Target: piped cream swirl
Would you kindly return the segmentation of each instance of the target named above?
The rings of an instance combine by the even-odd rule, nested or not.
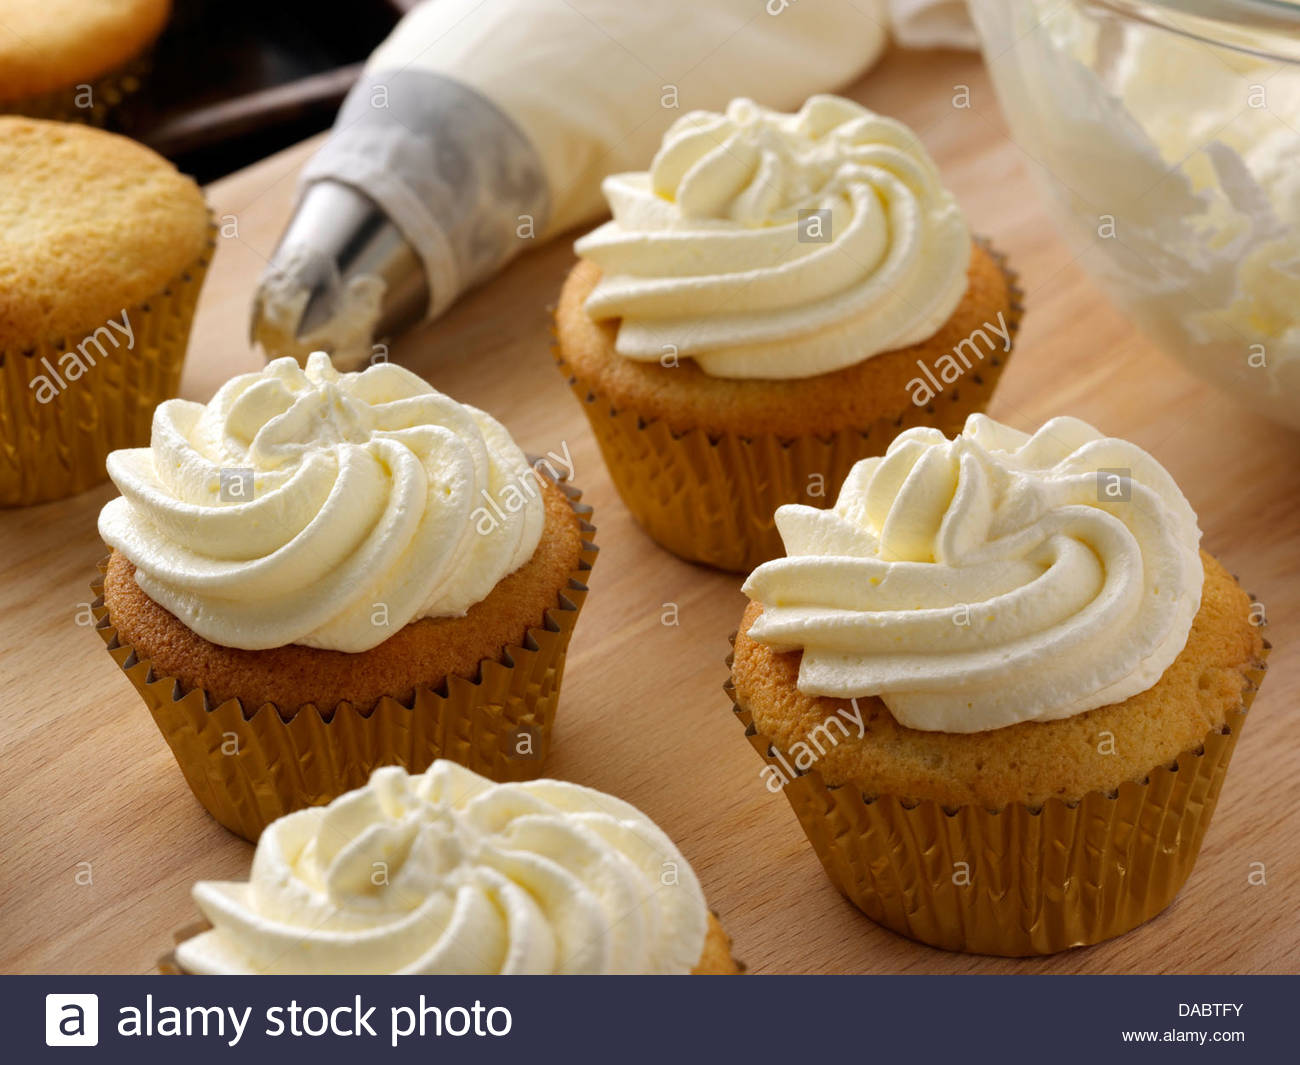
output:
[[[1181,651],[1200,603],[1203,578],[1196,516],[1168,472],[1136,445],[1103,435],[1079,419],[1057,417],[1029,436],[976,413],[953,441],[931,427],[900,433],[883,456],[855,464],[832,510],[784,505],[775,516],[788,556],[764,564],[751,574],[744,591],[765,607],[749,635],[780,650],[803,649],[797,687],[806,694],[837,697],[879,696],[902,725],[916,729],[963,733],[991,730],[1022,721],[1059,719],[1122,700],[1152,687]]]
[[[602,185],[614,218],[577,242],[576,253],[600,265],[603,274],[584,306],[594,320],[620,319],[616,351],[634,360],[659,361],[668,353],[692,357],[709,375],[732,378],[791,379],[826,373],[928,338],[947,320],[965,293],[971,248],[966,222],[929,156],[909,128],[843,98],[815,95],[795,114],[776,113],[743,98],[731,102],[725,114],[698,111],[686,114],[669,129],[648,173],[614,174]]]
[[[259,840],[248,882],[199,882],[193,896],[214,928],[178,945],[177,960],[190,973],[411,974],[689,973],[699,961],[707,929],[707,907],[693,871],[666,835],[645,815],[620,799],[555,779],[498,785],[449,761],[438,761],[420,777],[393,766],[377,769],[367,784],[329,804],[286,815],[268,827]]]
[[[208,405],[169,399],[155,411],[150,447],[116,451],[108,457],[108,473],[122,494],[102,509],[100,536],[134,564],[140,588],[199,635],[224,646],[256,649],[298,644],[351,652],[367,651],[416,618],[462,615],[533,554],[544,524],[544,504],[528,461],[502,425],[486,414],[442,395],[413,373],[389,363],[357,373],[338,373],[324,353],[314,353],[304,369],[288,357],[226,382]],[[490,523],[474,516],[494,501]]]

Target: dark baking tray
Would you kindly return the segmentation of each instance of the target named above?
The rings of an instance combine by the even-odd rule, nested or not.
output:
[[[171,21],[153,50],[143,88],[123,101],[110,126],[152,146],[202,183],[216,179],[328,127],[365,59],[415,0],[224,0],[177,0]]]

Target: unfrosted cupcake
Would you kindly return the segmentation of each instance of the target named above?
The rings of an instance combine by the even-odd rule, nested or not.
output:
[[[1000,258],[970,237],[965,218],[912,131],[845,99],[817,95],[796,114],[778,114],[746,100],[733,101],[725,114],[690,112],[671,126],[648,172],[614,175],[603,186],[614,218],[575,244],[580,258],[564,285],[557,311],[558,360],[589,419],[621,498],[653,539],[683,558],[744,571],[781,553],[772,515],[779,504],[821,501],[862,457],[880,454],[899,430],[922,423],[955,433],[969,412],[984,408],[1010,355],[1020,318],[1018,290]]]
[[[975,414],[954,441],[929,428],[904,432],[884,456],[857,464],[831,510],[786,506],[776,515],[788,555],[757,568],[744,587],[751,600],[735,642],[729,690],[752,743],[764,758],[763,779],[771,791],[784,790],[831,878],[869,917],[898,932],[943,948],[1009,955],[1047,953],[1116,936],[1155,915],[1171,902],[1193,867],[1268,651],[1248,596],[1200,544],[1196,516],[1170,476],[1148,453],[1071,418],[1055,418],[1029,436]]]
[[[193,895],[210,928],[183,939],[161,966],[166,973],[203,974],[736,974],[728,937],[706,905],[696,874],[671,840],[643,813],[620,799],[579,785],[548,779],[502,786],[448,761],[438,761],[418,778],[392,766],[376,770],[367,784],[328,805],[290,814],[267,828],[256,849],[248,882],[198,882]]]
[[[0,111],[37,117],[101,124],[128,93],[138,90],[144,67],[144,57],[169,20],[172,0],[0,0]]]
[[[195,305],[211,256],[213,227],[199,186],[151,150],[128,139],[83,126],[0,116],[0,505],[21,505],[61,498],[103,482],[108,451],[147,443],[154,406],[177,392]]]
[[[112,551],[103,568],[100,633],[148,705],[197,797],[221,823],[252,840],[270,820],[299,807],[326,802],[365,781],[375,766],[396,762],[418,771],[443,755],[500,780],[538,777],[549,742],[567,646],[596,553],[577,491],[556,484],[572,470],[533,468],[503,426],[482,411],[456,402],[393,363],[342,375],[318,352],[302,367],[287,357],[227,382],[207,405],[174,399],[158,407],[151,446],[112,454],[107,468],[122,495],[103,508],[98,530]]]

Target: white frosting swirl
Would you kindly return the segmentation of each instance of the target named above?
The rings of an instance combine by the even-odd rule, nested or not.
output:
[[[1133,443],[1104,436],[1079,419],[1059,417],[1046,422],[1032,437],[976,413],[953,441],[931,427],[900,433],[884,455],[854,465],[832,510],[784,505],[775,517],[789,556],[763,564],[749,577],[744,591],[765,606],[749,635],[780,650],[804,649],[797,687],[806,694],[838,697],[879,696],[903,726],[959,734],[995,729],[1021,721],[1059,719],[1123,700],[1152,686],[1182,650],[1199,605],[1203,580],[1196,516],[1167,471]]]
[[[420,777],[396,767],[379,768],[366,785],[330,803],[287,815],[266,828],[257,845],[249,882],[199,882],[192,894],[213,928],[179,945],[176,958],[189,973],[412,974],[688,974],[699,962],[707,930],[707,908],[696,876],[674,845],[649,818],[625,802],[588,788],[553,780],[498,785],[449,761],[438,761]]]
[[[615,350],[632,359],[657,362],[669,351],[692,358],[709,375],[731,378],[791,379],[826,373],[929,338],[947,321],[965,293],[971,249],[967,224],[927,153],[910,129],[840,97],[814,95],[797,114],[776,113],[743,98],[731,102],[725,114],[698,111],[686,114],[669,129],[648,173],[614,174],[603,185],[614,219],[577,242],[576,253],[600,265],[603,275],[585,304],[592,319],[621,319]],[[820,210],[822,229],[799,221]]]
[[[546,515],[535,474],[503,426],[483,412],[450,399],[404,368],[382,363],[360,373],[339,374],[324,353],[313,353],[304,370],[290,357],[226,382],[209,404],[167,400],[154,413],[151,447],[116,451],[107,458],[108,473],[122,494],[100,512],[99,534],[136,566],[136,579],[143,591],[205,639],[230,647],[260,650],[294,643],[349,652],[368,651],[409,622],[424,617],[461,616],[534,553]]]

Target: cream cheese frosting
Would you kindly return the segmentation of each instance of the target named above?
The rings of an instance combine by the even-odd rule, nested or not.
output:
[[[579,785],[553,780],[500,785],[442,759],[419,777],[395,766],[376,769],[368,784],[324,806],[305,809],[274,821],[259,839],[248,882],[199,882],[192,894],[213,928],[177,946],[177,960],[188,973],[371,974],[686,974],[699,964],[709,916],[695,873],[666,835],[643,813],[621,800]]]
[[[1020,721],[1059,719],[1123,700],[1153,686],[1181,651],[1200,603],[1203,578],[1196,516],[1171,477],[1152,457],[1134,444],[1106,436],[1078,418],[1055,417],[1030,436],[975,413],[954,440],[929,427],[911,429],[896,437],[885,454],[854,465],[832,510],[786,505],[775,516],[788,554],[753,571],[743,590],[765,607],[748,634],[780,651],[803,649],[797,687],[805,694],[845,698],[879,696],[902,726],[923,730],[966,733],[998,729]]]
[[[603,274],[584,306],[594,320],[619,319],[616,351],[632,360],[659,361],[667,354],[692,358],[709,375],[731,378],[791,379],[827,373],[929,338],[945,323],[966,292],[971,243],[965,218],[912,130],[843,98],[818,94],[794,114],[777,113],[744,98],[733,101],[724,113],[688,112],[669,129],[649,171],[612,175],[602,185],[614,217],[575,244],[577,254],[598,264]]]
[[[462,615],[534,554],[544,523],[544,505],[531,467],[504,427],[488,415],[439,393],[415,374],[393,364],[379,364],[359,373],[338,373],[323,352],[311,354],[304,369],[289,357],[272,361],[262,371],[233,377],[206,405],[182,400],[166,400],[155,411],[150,447],[115,451],[107,458],[108,473],[122,495],[105,506],[99,518],[100,537],[134,564],[141,589],[202,637],[225,646],[255,650],[294,644],[351,652],[366,651],[418,618]]]

